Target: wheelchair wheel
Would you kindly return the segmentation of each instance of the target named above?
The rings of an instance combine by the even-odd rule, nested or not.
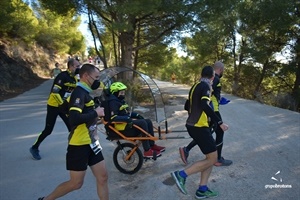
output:
[[[139,171],[142,166],[143,162],[143,156],[141,151],[138,147],[136,150],[128,160],[125,160],[126,155],[128,155],[135,146],[134,144],[130,143],[123,143],[119,145],[118,145],[115,150],[113,156],[113,160],[116,167],[119,171],[125,174],[133,174]]]

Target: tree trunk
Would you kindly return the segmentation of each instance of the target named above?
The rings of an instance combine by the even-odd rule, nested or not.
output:
[[[123,32],[121,33],[119,38],[121,45],[121,61],[120,66],[125,67],[133,68],[132,67],[132,55],[133,51],[134,37],[134,32],[132,31],[130,32]]]
[[[93,18],[93,16],[90,12],[89,10],[88,19],[89,19],[88,26],[92,35],[94,44],[94,48],[95,48],[97,54],[103,63],[105,70],[107,67],[107,62],[105,52],[105,48],[102,42],[102,40],[100,36],[100,34],[98,30],[95,22]],[[94,30],[93,32],[94,29],[96,33],[101,46],[102,54],[102,56],[100,53],[97,46],[96,39],[94,34]]]
[[[296,56],[296,77],[292,91],[292,95],[295,101],[295,104],[298,112],[300,112],[300,40],[298,37],[296,44],[295,50]]]
[[[234,64],[234,74],[233,79],[232,94],[237,95],[238,95],[239,88],[240,72],[242,67],[242,63],[244,60],[244,55],[243,48],[246,44],[246,42],[243,38],[242,36],[241,41],[240,52],[239,56],[238,65],[236,65],[235,61]]]
[[[134,60],[133,69],[136,70],[137,70],[138,57],[139,51],[137,48],[134,53]],[[140,46],[140,24],[138,24],[137,27],[137,31],[136,42],[136,46]]]
[[[234,34],[232,35],[233,43],[232,53],[233,57],[233,61],[234,73],[235,71],[233,81],[232,91],[231,92],[236,95],[237,94],[238,84],[238,76],[236,72],[237,71],[236,68],[237,70],[236,59],[236,35]]]
[[[239,72],[238,68],[241,68],[241,63],[240,60],[238,65],[236,65],[236,63],[232,64],[234,65],[234,73],[233,78],[232,93],[234,95],[238,95],[239,85],[239,75],[238,70]]]
[[[112,33],[113,44],[114,54],[115,62],[115,66],[118,66],[119,62],[118,61],[118,51],[119,47],[118,49],[117,46],[115,37],[115,33],[112,29],[111,33]]]
[[[260,89],[262,82],[265,76],[266,72],[268,68],[269,63],[270,62],[266,61],[263,66],[262,71],[260,75],[259,79],[256,85],[253,95],[254,99],[258,101],[259,102],[263,102],[262,95]]]

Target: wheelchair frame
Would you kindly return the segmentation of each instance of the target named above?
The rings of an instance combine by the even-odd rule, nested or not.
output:
[[[185,131],[172,131],[168,130],[168,125],[167,120],[165,114],[164,102],[159,88],[154,80],[145,74],[127,67],[112,67],[100,71],[100,80],[103,84],[102,93],[99,97],[99,101],[105,100],[107,95],[106,91],[108,87],[113,81],[112,81],[115,76],[121,73],[126,73],[128,72],[136,74],[143,80],[150,90],[152,97],[154,101],[155,108],[154,108],[156,115],[155,117],[158,124],[158,127],[153,126],[155,133],[158,133],[158,137],[153,136],[138,126],[133,124],[133,127],[139,130],[147,136],[145,137],[127,137],[122,133],[114,128],[113,124],[121,122],[111,122],[105,121],[103,117],[99,122],[105,126],[105,131],[107,135],[107,139],[111,141],[116,141],[117,145],[113,155],[114,163],[117,169],[121,172],[127,174],[133,174],[140,170],[142,166],[144,160],[148,160],[150,158],[144,158],[142,153],[139,147],[143,140],[152,140],[154,141],[164,139],[187,139],[187,137],[162,137],[161,134],[164,133],[166,134],[172,132],[187,132]],[[160,123],[165,122],[165,130],[161,131]],[[109,132],[115,133],[118,137],[110,137]],[[122,142],[123,139],[126,142]],[[121,165],[123,161],[124,165]],[[156,157],[153,158],[155,161]]]
[[[133,124],[133,128],[137,129],[147,136],[141,137],[128,137],[123,134],[119,130],[115,129],[113,125],[117,123],[125,123],[123,122],[108,122],[101,118],[100,124],[104,125],[107,136],[106,140],[112,141],[116,141],[117,146],[113,154],[113,158],[114,164],[119,171],[125,174],[134,174],[140,170],[144,161],[151,158],[144,158],[142,152],[139,147],[143,143],[140,141],[147,140],[151,140],[155,141],[161,138],[153,136],[138,126]],[[111,132],[118,136],[110,136]],[[153,157],[153,160],[156,160],[156,157]],[[120,142],[123,140],[128,142]]]

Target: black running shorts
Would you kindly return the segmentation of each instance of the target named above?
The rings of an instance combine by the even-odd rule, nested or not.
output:
[[[198,127],[187,125],[186,125],[189,135],[190,135],[200,148],[203,154],[205,154],[205,155],[213,152],[216,151],[216,146],[215,141],[212,135],[211,131],[209,127]]]
[[[82,145],[80,146],[68,145],[66,157],[66,166],[67,170],[76,171],[83,171],[87,170],[87,166],[92,166],[102,161],[104,158],[101,151],[96,155],[95,154],[92,150],[90,146],[91,145]]]

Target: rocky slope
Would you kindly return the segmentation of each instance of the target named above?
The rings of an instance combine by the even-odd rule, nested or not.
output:
[[[0,39],[0,101],[16,96],[21,93],[35,87],[39,85],[44,81],[49,79],[49,73],[53,66],[56,61],[60,60],[59,57],[48,51],[34,44],[25,44],[24,42],[15,40],[14,41],[7,39]]]

